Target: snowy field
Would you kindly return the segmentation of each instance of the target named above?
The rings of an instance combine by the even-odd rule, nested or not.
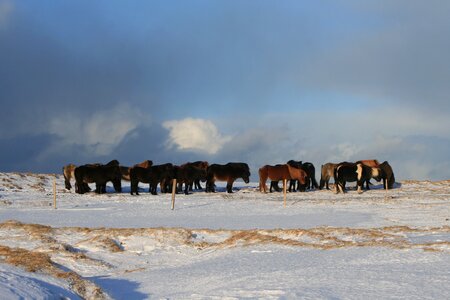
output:
[[[256,183],[235,182],[234,194],[226,194],[222,186],[215,195],[198,191],[190,195],[177,194],[175,208],[171,211],[171,195],[161,194],[154,196],[147,193],[143,184],[141,196],[129,196],[129,183],[123,182],[123,194],[110,193],[102,195],[92,193],[81,195],[65,190],[62,176],[57,175],[57,209],[53,208],[53,176],[45,174],[0,173],[0,299],[102,298],[123,299],[429,299],[450,299],[450,182],[406,181],[397,184],[395,189],[386,192],[378,185],[360,195],[353,189],[344,195],[325,190],[287,194],[287,206],[283,206],[283,193],[261,194]]]

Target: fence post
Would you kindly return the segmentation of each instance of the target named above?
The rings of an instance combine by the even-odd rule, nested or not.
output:
[[[57,209],[56,200],[56,175],[53,181],[53,203],[54,209]]]
[[[385,200],[387,200],[388,196],[388,180],[386,179],[384,179],[385,189]]]
[[[286,207],[286,199],[287,195],[286,197],[287,191],[287,179],[284,179],[283,182],[283,193],[284,203],[284,207]]]
[[[175,202],[176,187],[177,181],[176,179],[173,179],[172,192],[172,204],[171,209],[174,210]]]

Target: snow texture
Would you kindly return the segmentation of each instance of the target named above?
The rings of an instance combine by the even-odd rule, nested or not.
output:
[[[91,193],[80,195],[65,190],[62,175],[0,173],[0,298],[5,299],[74,299],[80,298],[147,299],[390,299],[450,299],[450,182],[407,181],[396,184],[396,188],[386,192],[377,184],[360,195],[352,188],[345,195],[326,190],[287,194],[287,204],[284,208],[282,193],[260,193],[257,184],[236,182],[233,194],[226,194],[223,185],[219,185],[218,192],[212,194],[196,191],[189,195],[180,194],[176,196],[175,210],[171,210],[171,194],[151,195],[147,193],[148,186],[141,185],[141,196],[129,196],[129,183],[123,182],[124,192],[117,195],[109,185],[104,196]],[[57,187],[57,209],[53,208],[53,179]]]

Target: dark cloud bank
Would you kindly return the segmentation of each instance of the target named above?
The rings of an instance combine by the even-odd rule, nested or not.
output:
[[[103,2],[79,1],[71,3],[0,1],[0,7],[10,7],[0,11],[0,165],[0,171],[58,172],[65,163],[105,162],[115,158],[128,165],[150,158],[157,162],[181,162],[204,159],[214,162],[245,161],[251,165],[254,174],[259,165],[281,163],[291,158],[312,161],[318,168],[323,162],[372,158],[391,161],[400,179],[450,179],[449,89],[450,67],[450,5],[442,2],[402,1],[345,1],[339,4],[325,3],[226,1],[137,2],[130,4],[112,1]],[[164,121],[185,119],[190,117],[213,121],[222,138],[229,138],[215,154],[167,146],[170,131],[162,125]],[[117,126],[108,126],[108,120]]]

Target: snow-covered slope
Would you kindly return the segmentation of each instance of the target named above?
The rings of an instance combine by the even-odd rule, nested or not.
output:
[[[73,297],[129,299],[155,298],[186,299],[222,299],[263,298],[267,299],[302,298],[310,299],[325,298],[449,298],[450,271],[450,182],[401,182],[396,189],[385,192],[379,185],[359,195],[353,189],[344,195],[325,190],[302,193],[288,193],[286,208],[281,193],[263,194],[258,191],[257,184],[236,183],[235,193],[227,195],[221,187],[215,195],[197,191],[190,195],[177,195],[175,209],[171,210],[171,195],[150,195],[144,192],[139,196],[129,196],[129,184],[123,181],[124,193],[92,194],[79,195],[65,190],[61,175],[0,173],[0,295],[10,298],[32,298]],[[53,208],[53,179],[57,182],[57,209]]]

